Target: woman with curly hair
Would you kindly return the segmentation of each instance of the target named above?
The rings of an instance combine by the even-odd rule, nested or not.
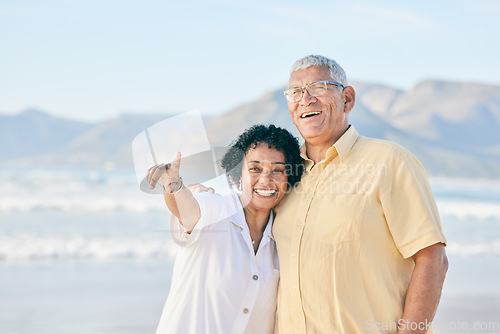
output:
[[[273,126],[256,125],[246,130],[231,146],[222,159],[221,164],[232,183],[238,186],[240,194],[233,193],[223,196],[206,192],[194,194],[184,187],[179,175],[180,165],[180,153],[176,154],[173,164],[153,166],[148,172],[147,179],[153,189],[158,181],[163,185],[165,202],[172,213],[171,222],[171,237],[181,248],[176,259],[170,292],[156,333],[273,333],[275,323],[277,290],[279,278],[279,266],[275,243],[271,231],[273,219],[272,209],[301,178],[303,168],[298,141],[286,130]]]

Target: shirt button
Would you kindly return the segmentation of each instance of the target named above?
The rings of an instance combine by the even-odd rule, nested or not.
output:
[[[296,322],[300,322],[301,320],[301,318],[299,316],[296,320],[298,321]]]
[[[292,285],[292,289],[296,289],[296,285]]]
[[[293,252],[290,254],[294,257],[297,255],[295,254],[297,253]]]
[[[305,195],[306,199],[310,199],[310,195],[308,194]]]
[[[254,275],[252,276],[253,280],[258,280],[258,275]]]
[[[249,311],[246,307],[243,311],[244,314],[247,314]]]
[[[299,221],[297,221],[297,226],[301,226],[301,222]]]

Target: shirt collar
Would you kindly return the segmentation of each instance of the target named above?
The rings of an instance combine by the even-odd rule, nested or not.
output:
[[[264,231],[263,236],[269,236],[273,241],[274,239],[274,237],[272,233],[272,226],[274,218],[274,213],[271,209],[268,222]]]
[[[340,162],[343,163],[347,157],[351,150],[359,135],[354,126],[350,125],[346,131],[337,141],[333,146],[336,150],[339,156]],[[327,152],[327,157],[328,155],[331,148]]]
[[[236,207],[236,212],[233,216],[229,218],[230,221],[241,228],[247,230],[249,229],[246,221],[243,208],[238,196],[234,193],[233,200],[234,198],[234,203]],[[263,233],[263,237],[267,235],[274,240],[274,237],[272,233],[272,227],[274,216],[273,209],[270,212],[268,221],[265,229]]]
[[[341,163],[343,163],[347,157],[354,144],[359,136],[358,132],[356,130],[353,125],[349,125],[349,127],[341,137],[327,150],[325,158],[323,161],[328,161],[332,158],[338,155]],[[301,156],[305,161],[306,170],[314,163],[312,160],[307,157],[306,147],[305,142],[301,147]]]

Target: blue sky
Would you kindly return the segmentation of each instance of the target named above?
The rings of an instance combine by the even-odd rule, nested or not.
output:
[[[0,114],[15,114],[27,108],[35,107],[63,117],[92,121],[106,119],[123,112],[156,112],[200,110],[204,113],[217,114],[258,98],[262,93],[286,86],[290,65],[297,59],[308,54],[321,54],[336,59],[345,69],[349,79],[381,83],[405,90],[423,79],[436,79],[500,84],[500,42],[500,1],[493,0],[443,1],[273,1],[199,1],[59,0],[0,0]]]

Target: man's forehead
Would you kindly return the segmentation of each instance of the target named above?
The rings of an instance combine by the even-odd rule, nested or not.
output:
[[[289,84],[295,86],[300,85],[304,85],[308,84],[312,82],[323,80],[332,80],[328,67],[324,66],[311,66],[309,67],[292,72],[289,79]]]

